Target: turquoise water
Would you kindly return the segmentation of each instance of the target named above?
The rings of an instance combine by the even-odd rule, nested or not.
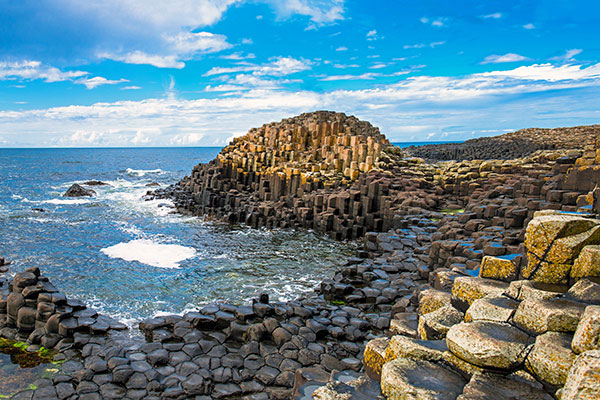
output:
[[[161,313],[182,312],[215,300],[240,303],[264,291],[276,299],[288,299],[311,289],[353,253],[353,245],[336,242],[309,232],[271,231],[236,227],[173,214],[170,202],[163,200],[145,202],[141,197],[152,187],[145,186],[155,181],[163,187],[179,180],[199,162],[207,162],[215,157],[220,148],[129,148],[125,149],[0,149],[0,255],[12,261],[11,272],[38,265],[61,291],[127,323]],[[92,187],[98,194],[91,198],[66,198],[61,196],[71,184],[95,179],[110,185]]]

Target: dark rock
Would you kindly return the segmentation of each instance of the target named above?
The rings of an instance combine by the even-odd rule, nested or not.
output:
[[[89,197],[93,196],[97,193],[91,189],[87,189],[83,187],[78,184],[74,184],[64,193],[63,197]]]

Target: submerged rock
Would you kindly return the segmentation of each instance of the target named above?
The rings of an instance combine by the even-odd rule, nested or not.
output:
[[[95,195],[97,193],[93,190],[89,189],[87,189],[78,184],[74,184],[64,193],[63,197],[90,197]]]
[[[91,180],[83,183],[84,185],[91,186],[109,186],[109,184],[101,181],[95,180]]]

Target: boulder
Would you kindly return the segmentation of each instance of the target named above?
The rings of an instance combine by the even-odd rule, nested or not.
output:
[[[400,358],[407,358],[431,361],[441,361],[443,352],[447,350],[446,342],[443,340],[421,340],[407,337],[400,335],[396,335],[391,338],[385,352],[385,360],[388,361]]]
[[[465,315],[451,306],[445,306],[433,312],[423,315],[419,318],[418,331],[418,338],[425,340],[439,340],[445,338],[447,332],[452,326],[461,322]]]
[[[521,271],[524,278],[546,283],[561,284],[568,282],[574,261],[585,246],[590,245],[600,244],[600,221],[573,215],[549,214],[551,215],[537,215],[527,226],[525,237],[525,246],[527,250],[528,263]]]
[[[600,306],[591,305],[586,307],[574,335],[572,343],[572,349],[577,353],[581,353],[590,350],[600,350]]]
[[[519,305],[519,302],[504,296],[498,297],[493,297],[489,296],[477,300],[473,302],[466,312],[465,317],[465,322],[469,322],[473,321],[482,320],[500,322],[509,322],[510,319]]]
[[[493,369],[512,370],[521,365],[526,355],[531,339],[529,335],[509,324],[485,321],[477,321],[469,323],[463,323],[453,326],[448,332],[446,339],[449,350],[461,359],[480,367]]]
[[[78,184],[74,184],[62,195],[65,197],[90,197],[95,195],[97,193],[93,190],[84,188]]]
[[[384,337],[382,337],[371,340],[366,344],[364,352],[363,361],[367,375],[373,379],[378,380],[380,379],[381,369],[386,360],[386,349],[390,340]]]
[[[585,308],[585,304],[580,303],[564,299],[551,299],[547,300],[526,300],[522,301],[514,315],[513,321],[516,325],[525,330],[537,334],[541,334],[548,331],[563,332],[574,332]]]
[[[398,313],[394,317],[390,322],[390,326],[389,330],[392,335],[400,335],[412,337],[417,337],[418,321],[418,315],[415,313]]]
[[[504,257],[484,256],[480,268],[479,276],[482,278],[490,278],[510,282],[517,278],[518,272],[517,264],[509,257]]]
[[[537,337],[534,345],[526,360],[526,368],[541,380],[552,385],[560,386],[564,385],[570,368],[577,355],[571,349],[572,334],[553,332],[547,332]]]
[[[418,310],[418,315],[424,315],[451,304],[451,293],[439,290],[433,289],[429,289],[420,292],[418,298],[419,303]]]
[[[421,399],[450,400],[455,400],[462,391],[466,382],[463,377],[456,373],[429,361],[419,360],[413,360],[405,358],[401,358],[387,363],[383,366],[381,378],[381,390],[388,400]]]
[[[548,284],[526,280],[519,280],[511,282],[505,294],[510,297],[517,300],[534,299],[550,299],[561,295],[567,292],[569,286],[563,285],[558,285]]]
[[[561,400],[596,400],[600,398],[600,350],[591,350],[580,354],[575,360],[569,372],[565,385],[562,390]]]
[[[452,289],[452,305],[462,311],[466,311],[474,301],[489,295],[500,296],[505,292],[509,285],[508,283],[495,280],[477,277],[460,277],[455,279]]]

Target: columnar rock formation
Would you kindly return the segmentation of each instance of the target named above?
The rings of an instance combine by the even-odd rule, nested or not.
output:
[[[28,341],[33,347],[54,345],[64,359],[62,374],[17,398],[244,399],[373,399],[381,393],[389,399],[422,398],[451,399],[595,399],[600,397],[600,233],[600,223],[593,213],[599,211],[600,143],[595,140],[596,127],[569,128],[565,131],[524,130],[501,138],[512,160],[482,160],[488,156],[503,157],[478,145],[457,154],[472,159],[429,163],[392,148],[375,127],[342,114],[319,112],[263,126],[228,146],[213,163],[195,167],[191,177],[154,196],[172,196],[180,211],[263,227],[310,228],[340,238],[362,238],[362,248],[314,292],[289,302],[271,303],[265,295],[246,305],[210,304],[184,315],[163,316],[139,323],[146,342],[127,339],[114,333],[114,326],[79,303],[63,299],[36,269],[16,275],[10,287],[7,278],[0,282],[0,335]],[[519,146],[520,140],[537,142],[551,136],[551,150]],[[574,132],[578,135],[553,138],[555,133]],[[0,257],[0,274],[7,271]]]

